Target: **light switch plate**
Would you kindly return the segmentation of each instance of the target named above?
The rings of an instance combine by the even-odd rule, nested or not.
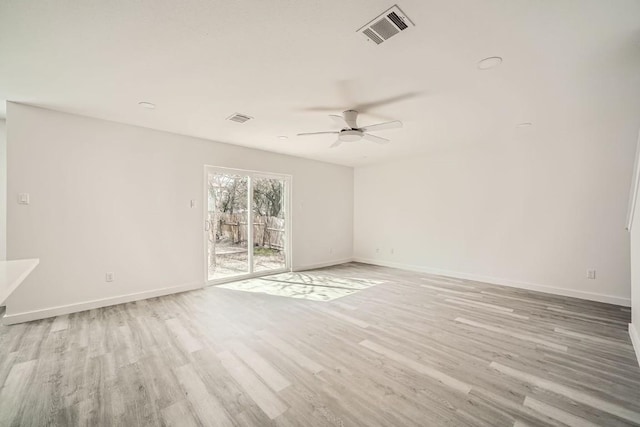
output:
[[[30,201],[29,200],[29,193],[19,193],[18,198],[18,203],[21,204],[28,205]]]

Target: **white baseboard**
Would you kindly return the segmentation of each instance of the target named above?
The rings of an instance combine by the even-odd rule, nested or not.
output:
[[[410,265],[355,257],[353,261],[369,264],[395,268],[432,274],[487,283],[529,290],[562,296],[574,297],[576,298],[630,307],[631,303],[630,298],[619,297],[603,294],[581,291],[570,289],[523,282],[507,279],[438,269],[422,266]]]
[[[631,338],[632,344],[635,351],[637,361],[640,366],[640,335],[632,322],[629,325],[629,334]]]
[[[54,307],[38,310],[12,314],[5,314],[2,320],[3,324],[8,325],[42,319],[61,315],[68,314],[109,306],[141,300],[156,297],[188,291],[198,289],[203,287],[205,283],[199,282],[193,282],[173,287],[170,287],[130,294],[88,301],[67,305]]]
[[[309,265],[297,266],[292,267],[292,271],[297,271],[295,272],[321,268],[333,266],[348,263],[354,260],[351,258],[344,258],[346,259],[335,260],[323,263]]]

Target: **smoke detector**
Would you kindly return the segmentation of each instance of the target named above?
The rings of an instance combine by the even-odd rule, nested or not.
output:
[[[396,4],[381,14],[370,21],[355,32],[362,34],[368,40],[378,45],[381,44],[390,38],[402,32],[415,25]]]
[[[225,119],[227,120],[239,123],[244,123],[253,118],[253,117],[243,114],[237,113],[235,113]]]

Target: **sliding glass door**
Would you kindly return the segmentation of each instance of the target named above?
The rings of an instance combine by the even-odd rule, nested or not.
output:
[[[287,265],[286,241],[287,241],[285,208],[286,204],[285,196],[286,180],[282,178],[256,176],[252,181],[253,245],[253,272],[260,272],[285,269]]]
[[[205,171],[207,193],[206,222],[205,228],[207,280],[214,283],[259,275],[285,271],[289,268],[289,197],[290,177],[286,176],[222,168],[207,167]]]
[[[249,252],[247,223],[249,215],[248,196],[249,181],[247,177],[238,174],[210,173],[208,177],[209,192],[208,197],[208,263],[209,267],[208,280],[220,279],[249,273]]]

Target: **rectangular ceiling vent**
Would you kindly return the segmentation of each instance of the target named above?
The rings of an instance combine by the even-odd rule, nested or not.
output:
[[[234,114],[226,118],[228,120],[239,123],[244,123],[251,119],[252,119],[252,117],[247,115],[238,113],[234,113]]]
[[[367,40],[378,45],[414,25],[412,22],[396,4],[357,30],[357,32],[362,34]]]

